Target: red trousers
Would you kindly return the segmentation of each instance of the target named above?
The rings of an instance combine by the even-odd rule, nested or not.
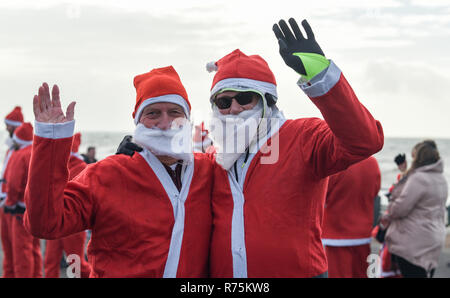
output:
[[[368,269],[367,257],[371,254],[370,244],[364,244],[366,245],[353,246],[337,247],[329,246],[325,246],[325,249],[328,261],[328,278],[367,278],[367,267]]]
[[[23,223],[23,215],[19,214],[11,215],[11,223],[12,228],[11,232],[12,238],[13,265],[14,269],[14,277],[19,278],[35,278],[42,277],[42,258],[40,248],[40,239],[34,237],[25,230]]]
[[[9,213],[4,213],[2,207],[1,209],[2,216],[1,221],[1,237],[3,253],[3,276],[1,277],[8,278],[14,278],[13,256],[12,237],[12,222],[13,216]]]
[[[80,258],[80,266],[81,264],[80,272],[81,278],[88,278],[91,270],[89,263],[85,261],[84,254],[84,247],[86,239],[86,232],[81,232],[60,239],[52,240],[47,240],[46,245],[44,266],[45,270],[45,277],[50,278],[56,278],[60,277],[60,263],[62,256],[64,250],[67,256],[74,254],[78,255]]]

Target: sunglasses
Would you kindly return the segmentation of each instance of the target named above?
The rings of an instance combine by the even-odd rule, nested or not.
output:
[[[253,99],[255,95],[258,96],[258,94],[253,92],[240,92],[233,96],[222,96],[214,99],[214,102],[219,109],[227,109],[231,107],[233,97],[237,102],[238,104],[242,105],[246,105],[252,102]]]

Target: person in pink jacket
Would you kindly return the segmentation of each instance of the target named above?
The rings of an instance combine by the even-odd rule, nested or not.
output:
[[[114,155],[89,165],[77,176],[69,181],[68,165],[74,127],[74,102],[68,105],[65,116],[62,110],[59,95],[59,89],[55,84],[51,97],[49,87],[45,82],[33,100],[36,122],[36,130],[30,167],[30,174],[25,197],[27,208],[24,224],[33,235],[47,239],[56,239],[91,228],[92,234],[88,247],[88,259],[92,269],[89,277],[207,277],[211,222],[211,199],[214,165],[208,156],[192,152],[192,131],[190,121],[190,105],[186,91],[175,69],[171,66],[155,69],[135,77],[136,101],[133,116],[136,126],[134,137],[143,150],[130,156]]]
[[[327,256],[329,278],[366,278],[368,265],[367,258],[371,252],[370,246],[373,223],[374,205],[375,199],[380,189],[381,175],[377,160],[373,156],[351,166],[347,169],[331,176],[330,175],[325,205],[322,240]]]
[[[90,266],[85,259],[85,253],[86,231],[81,232],[59,239],[51,240],[47,240],[46,243],[44,263],[45,278],[56,278],[60,277],[60,263],[64,251],[67,258],[71,255],[76,255],[79,259],[80,268],[79,273],[81,278],[85,278],[89,277],[90,271]],[[69,180],[75,178],[79,173],[83,171],[87,164],[84,161],[83,157],[78,152],[81,141],[81,133],[76,133],[73,138],[71,153],[68,165],[70,174],[69,175]]]
[[[237,277],[241,278],[278,277],[326,277],[328,269],[326,255],[321,242],[323,212],[329,176],[343,170],[381,150],[384,141],[382,127],[358,100],[349,84],[335,63],[325,58],[306,19],[302,24],[307,34],[307,39],[302,34],[294,19],[290,19],[291,30],[283,19],[273,27],[283,60],[301,76],[298,85],[322,113],[324,120],[316,118],[286,119],[276,105],[278,95],[275,77],[264,59],[257,55],[247,55],[238,49],[207,65],[208,69],[217,71],[213,79],[210,96],[214,117],[211,126],[211,134],[217,151],[215,160],[221,167],[216,168],[212,206],[213,214],[213,227],[210,260],[211,277]]]
[[[404,185],[400,188],[401,192],[388,206],[387,213],[382,216],[383,225],[388,226],[385,238],[386,244],[394,260],[398,265],[403,277],[432,277],[437,266],[440,254],[445,241],[445,206],[448,194],[448,185],[443,173],[443,162],[439,154],[436,143],[432,140],[426,140],[415,145],[412,152],[413,162],[406,174]]]

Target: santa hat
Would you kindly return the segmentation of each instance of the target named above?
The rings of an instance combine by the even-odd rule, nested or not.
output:
[[[213,96],[224,89],[230,89],[238,91],[243,91],[256,90],[260,92],[264,95],[269,92],[276,101],[277,96],[276,83],[275,78],[266,61],[258,55],[247,56],[238,49],[237,49],[215,62],[211,62],[207,64],[207,69],[209,72],[213,71],[217,71],[214,77],[211,89],[211,101]]]
[[[79,132],[73,136],[72,145],[72,147],[71,152],[75,152],[74,153],[78,152],[81,141],[81,133]]]
[[[5,118],[5,123],[12,126],[17,127],[21,125],[23,123],[24,119],[20,106],[16,106]]]
[[[13,137],[13,141],[15,142],[21,146],[31,145],[32,144],[33,136],[33,128],[30,122],[25,122],[17,128],[14,132]]]
[[[177,104],[182,107],[187,118],[189,118],[191,106],[188,100],[187,92],[182,84],[178,74],[172,66],[167,67],[152,69],[150,72],[139,75],[134,78],[134,85],[136,89],[136,103],[133,115],[135,124],[138,124],[143,109],[148,105],[161,102],[167,102]]]

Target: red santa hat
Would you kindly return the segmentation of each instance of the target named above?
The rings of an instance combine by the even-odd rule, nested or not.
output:
[[[214,77],[211,89],[211,101],[213,96],[225,89],[229,89],[239,91],[243,91],[256,90],[260,92],[264,95],[267,93],[271,94],[274,98],[275,101],[277,97],[276,82],[275,78],[266,61],[258,55],[254,55],[248,56],[238,49],[237,49],[215,62],[211,62],[207,64],[207,69],[209,72],[213,71],[217,71]]]
[[[25,122],[16,129],[13,134],[13,141],[20,145],[21,146],[30,145],[32,144],[33,136],[33,127],[30,122]]]
[[[23,123],[24,119],[20,106],[16,106],[5,118],[5,123],[12,126],[17,127],[21,125]]]
[[[71,153],[72,152],[77,153],[79,151],[79,147],[81,143],[81,133],[79,132],[73,136],[72,145]]]
[[[156,68],[147,73],[139,75],[134,78],[134,85],[136,89],[136,103],[133,115],[135,124],[137,124],[144,108],[148,105],[160,102],[167,102],[180,105],[183,109],[187,118],[190,118],[190,111],[191,107],[188,98],[186,90],[182,84],[178,74],[172,66],[167,66],[169,67]]]

